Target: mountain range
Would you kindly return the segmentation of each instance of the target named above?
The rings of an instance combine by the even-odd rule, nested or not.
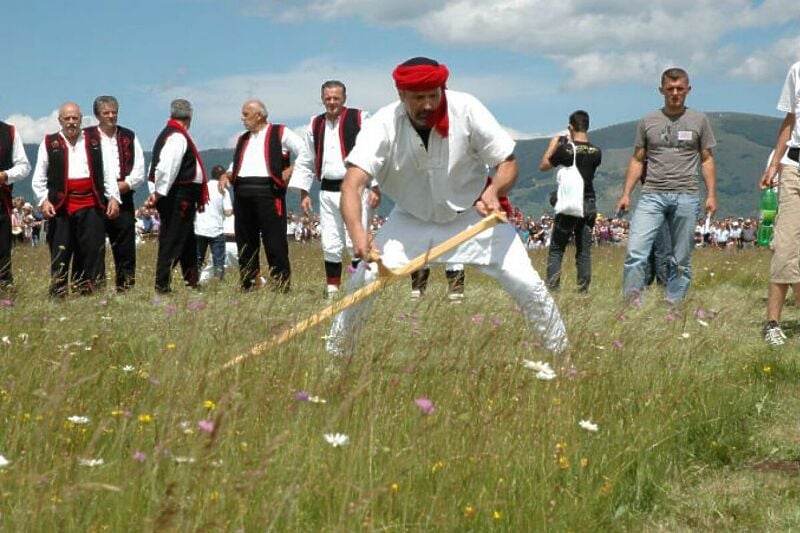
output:
[[[782,119],[758,115],[729,112],[709,112],[708,114],[718,145],[713,149],[717,168],[718,216],[757,216],[759,195],[758,183],[773,145]],[[596,173],[595,186],[599,211],[608,215],[612,213],[615,204],[621,192],[624,175],[632,150],[636,121],[631,121],[589,131],[590,142],[602,148],[602,164]],[[538,171],[539,161],[549,142],[549,137],[517,141],[516,154],[520,168],[520,176],[510,195],[511,202],[527,214],[537,215],[552,211],[548,202],[550,192],[556,188],[553,171],[543,172]],[[217,164],[227,167],[232,159],[233,149],[208,149],[200,152],[207,169]],[[21,195],[30,201],[33,197],[29,178],[15,185],[15,195]],[[38,145],[29,144],[24,147],[31,163],[35,165]],[[299,203],[299,195],[289,192],[288,205],[296,210]],[[136,205],[143,203],[146,196],[146,187],[137,190]],[[387,200],[379,211],[386,214],[392,205]],[[144,154],[148,163],[150,153]],[[699,188],[704,191],[702,182]]]

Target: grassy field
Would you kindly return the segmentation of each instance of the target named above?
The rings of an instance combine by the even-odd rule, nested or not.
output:
[[[322,327],[211,379],[206,372],[323,307],[321,251],[313,245],[292,247],[294,291],[285,297],[266,290],[244,295],[236,289],[238,274],[231,271],[223,283],[198,292],[180,289],[171,297],[153,296],[154,242],[140,249],[139,286],[127,295],[104,294],[52,303],[46,296],[48,258],[45,249],[15,249],[16,301],[1,301],[0,354],[0,453],[8,462],[0,468],[0,529],[8,531],[711,531],[787,531],[800,529],[800,384],[798,308],[784,310],[790,341],[781,349],[769,349],[760,338],[769,253],[701,250],[694,255],[695,279],[687,303],[670,309],[654,288],[639,307],[624,306],[619,296],[621,248],[595,248],[593,286],[587,298],[574,290],[574,261],[567,259],[562,291],[556,295],[572,342],[570,362],[554,360],[529,335],[510,298],[492,281],[468,270],[466,303],[448,306],[442,269],[434,269],[428,296],[411,302],[408,284],[391,286],[381,295],[355,358],[334,360],[323,352]],[[542,381],[523,361],[549,361],[558,377]],[[346,434],[348,443],[333,447],[323,435]],[[543,272],[545,254],[532,254],[536,269]],[[598,430],[583,429],[580,421],[590,421]]]

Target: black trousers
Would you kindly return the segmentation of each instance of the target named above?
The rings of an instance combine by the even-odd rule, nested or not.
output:
[[[66,209],[61,209],[48,223],[47,236],[51,260],[51,275],[50,296],[65,297],[68,292],[70,262],[72,266],[72,278],[74,291],[83,294],[91,293],[102,284],[104,272],[105,242],[105,215],[99,207],[89,207],[80,210],[71,215],[67,214]]]
[[[115,268],[115,282],[117,290],[121,291],[131,288],[135,285],[136,260],[135,227],[135,215],[132,207],[124,206],[120,208],[118,219],[107,219],[105,228],[111,247]]]
[[[160,293],[171,292],[171,276],[172,270],[176,265],[180,264],[184,281],[189,287],[197,287],[199,278],[197,248],[194,230],[194,223],[200,188],[194,184],[185,185],[173,184],[167,196],[161,197],[156,204],[156,208],[159,214],[161,222],[159,233],[159,243],[156,268],[155,290]]]
[[[12,233],[11,235],[11,217],[0,204],[0,286],[7,286],[13,284],[13,279],[11,265]]]
[[[241,287],[245,290],[253,288],[260,273],[260,244],[263,243],[269,267],[269,276],[279,290],[289,291],[291,273],[286,232],[287,220],[284,196],[270,196],[262,194],[251,194],[239,188],[234,197],[235,233],[239,259]]]

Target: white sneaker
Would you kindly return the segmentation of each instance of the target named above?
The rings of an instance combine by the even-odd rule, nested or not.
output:
[[[448,294],[448,301],[452,304],[459,304],[463,302],[464,298],[464,293],[459,293],[453,292]]]
[[[777,325],[769,327],[766,327],[764,333],[764,339],[767,344],[773,346],[779,346],[784,345],[787,338],[780,326]]]
[[[422,294],[420,290],[416,289],[412,289],[411,294],[411,298],[412,300],[416,300],[420,298]]]
[[[327,287],[326,292],[326,296],[329,300],[330,299],[336,296],[336,295],[339,291],[339,287],[336,285],[328,284]]]

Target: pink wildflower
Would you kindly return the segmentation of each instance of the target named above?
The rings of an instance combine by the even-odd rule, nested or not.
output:
[[[133,454],[132,459],[134,460],[141,463],[145,462],[147,456],[144,452],[140,451],[137,451]]]
[[[428,415],[432,414],[435,410],[433,402],[429,398],[421,397],[414,400],[415,404],[420,410],[423,414]]]
[[[615,349],[621,349],[623,346],[623,344],[621,340],[617,339],[615,339],[612,344]]]
[[[210,420],[205,419],[198,421],[197,426],[200,431],[207,433],[213,433],[214,429],[214,422]]]

